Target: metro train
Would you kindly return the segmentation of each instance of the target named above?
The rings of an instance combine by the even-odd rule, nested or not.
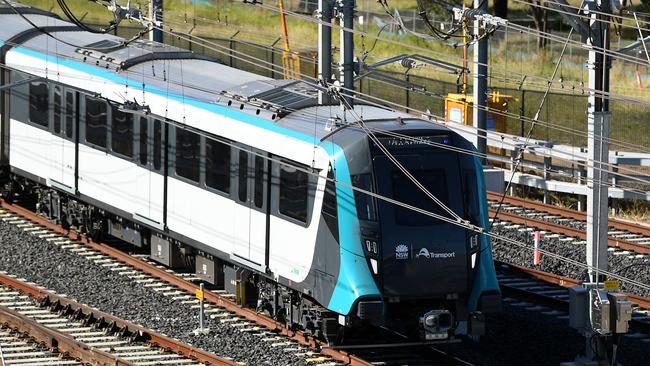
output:
[[[72,227],[98,239],[108,234],[150,251],[150,258],[173,268],[193,268],[198,276],[216,287],[231,291],[242,306],[253,306],[290,325],[327,340],[335,340],[343,330],[378,325],[427,340],[441,340],[466,335],[481,335],[486,313],[499,311],[501,301],[488,237],[387,200],[383,196],[439,215],[447,215],[391,161],[392,157],[457,215],[477,226],[488,227],[488,216],[481,163],[475,156],[457,151],[474,147],[451,129],[387,108],[357,103],[353,109],[377,135],[374,141],[336,105],[319,105],[315,87],[299,80],[275,80],[229,67],[213,58],[141,39],[126,44],[121,37],[86,32],[52,14],[25,6],[0,7],[1,120],[0,178],[3,198],[35,197],[37,211],[65,227]]]

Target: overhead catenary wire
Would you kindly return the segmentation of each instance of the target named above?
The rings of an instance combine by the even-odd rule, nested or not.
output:
[[[106,51],[114,49],[118,47],[117,45],[104,47],[93,47],[78,45],[73,44],[55,36],[51,33],[37,25],[24,14],[23,14],[8,0],[0,0],[5,4],[11,8],[13,12],[19,16],[27,22],[31,26],[35,29],[47,36],[57,41],[72,47],[79,48],[83,48],[100,51]],[[149,29],[143,29],[143,30],[131,38],[127,40],[123,40],[121,45],[127,45],[143,36],[145,34],[149,32]]]
[[[511,75],[515,74],[523,78],[516,81],[512,80],[513,84],[519,84],[522,79],[538,79],[546,86],[548,82],[547,78],[534,75],[529,75],[522,72],[516,72],[512,70],[504,70],[499,68],[491,67],[493,78],[497,77],[505,80],[509,79],[507,75]],[[428,49],[423,48],[416,45],[412,45],[373,35],[360,31],[352,30],[352,32],[357,33],[364,37],[370,37],[379,40],[386,41],[390,43],[397,44],[424,52],[436,54],[444,57],[448,57],[449,53],[443,53]],[[625,100],[633,102],[647,104],[646,102],[615,94],[611,92],[605,93],[593,90],[593,92],[601,93],[610,97],[614,96],[620,100]],[[307,17],[301,14],[293,13],[287,10],[286,13],[289,15],[294,15],[303,18],[305,18],[312,22],[323,22],[318,20]],[[584,91],[592,91],[583,85],[573,85],[574,88],[578,87],[580,89]],[[565,88],[561,87],[566,84],[569,85],[572,83],[564,81],[560,87],[555,90],[561,90]],[[333,23],[326,23],[335,28],[340,26]],[[582,48],[584,45],[580,43],[577,44]],[[463,58],[457,57],[453,57],[460,60]]]
[[[578,135],[584,135],[584,132],[566,127],[559,124],[553,124],[549,122],[543,122],[547,127],[554,126],[552,127],[563,132],[569,132]],[[520,120],[522,119],[527,121],[531,121],[531,118],[508,112],[504,112],[491,109],[489,110],[496,114],[508,116]],[[634,146],[612,138],[607,138],[607,141],[622,146],[626,146],[630,148],[634,148]],[[203,42],[225,49],[225,47],[214,42],[202,38],[198,36],[192,36],[195,38],[199,39]],[[246,58],[251,58],[265,63],[272,64],[267,61],[247,55],[242,52],[238,53],[244,54]],[[444,98],[443,96],[439,96],[434,93],[430,93],[431,96]],[[304,77],[314,79],[310,75],[300,74]],[[546,86],[548,87],[554,81],[547,81]],[[407,89],[405,86],[396,85],[398,88]],[[191,41],[189,34],[184,40]],[[179,32],[171,32],[177,36]],[[541,124],[542,122],[538,120],[536,123]],[[489,108],[485,107],[483,108],[487,110]],[[199,44],[199,43],[194,40],[195,43]],[[403,107],[408,109],[411,107]],[[635,150],[639,150],[637,146]],[[259,64],[253,64],[257,66]],[[382,82],[384,81],[378,80]]]
[[[594,21],[605,24],[617,26],[621,26],[631,28],[636,28],[633,26],[624,24],[623,21],[634,21],[634,19],[613,13],[605,13],[596,9],[588,9],[589,13],[593,13],[599,15],[604,15],[610,18],[617,19],[621,21],[620,23],[605,19],[592,19],[589,15],[585,15],[578,13],[573,13],[565,10],[559,9],[540,3],[529,2],[524,0],[512,0],[515,2],[550,11],[560,14],[564,14],[584,20],[590,21]],[[572,9],[579,11],[583,11],[585,10],[582,6],[578,7],[569,3],[560,4],[563,8]],[[642,30],[650,32],[650,28],[642,28]],[[648,21],[641,21],[645,24],[650,24]],[[627,11],[630,13],[636,13],[632,11]]]
[[[376,198],[381,199],[388,200],[403,207],[408,208],[441,220],[447,222],[476,231],[480,233],[482,231],[475,227],[469,227],[451,219],[411,206],[402,204],[396,201],[373,193]],[[533,250],[533,248],[524,243],[517,242],[505,237],[503,237],[489,233],[488,236],[494,238],[511,242],[512,244],[519,245],[523,248]],[[634,280],[622,277],[612,273],[612,277],[620,279],[627,283],[631,283],[635,286]],[[572,261],[553,253],[544,251],[544,253],[552,257],[555,256],[557,259],[565,261]],[[348,184],[342,182],[338,182],[333,179],[332,181],[336,184],[343,185],[347,185],[350,189],[363,192],[363,190],[361,190]],[[589,269],[589,266],[586,265],[579,262],[573,261],[579,267]],[[260,154],[256,154],[265,159],[273,159],[271,158]],[[278,163],[290,165],[285,162],[278,160]],[[309,171],[310,174],[317,174],[312,171]],[[165,120],[166,124],[170,121]],[[301,169],[299,166],[295,168]],[[644,283],[639,285],[644,286]],[[242,147],[235,147],[238,148]]]
[[[551,83],[555,78],[568,44],[568,40],[570,40],[574,29],[572,27],[567,37],[567,41],[564,45],[557,62],[556,63],[552,74],[550,78],[551,81],[545,91],[539,106],[534,116],[525,140],[524,145],[528,145],[532,135],[535,126],[544,105],[549,92]],[[510,188],[519,164],[523,157],[523,150],[520,149],[511,170],[513,171],[508,182],[504,188],[504,191],[500,199],[496,210],[493,219],[497,218],[500,212],[507,193]],[[495,221],[492,221],[492,225]]]
[[[251,61],[248,60],[244,60],[249,62]]]
[[[346,32],[350,32],[356,34],[379,39],[384,42],[409,48],[432,54],[437,54],[447,58],[449,54],[433,50],[416,45],[409,44],[388,38],[375,36],[375,35],[355,29],[347,28],[333,22],[328,22],[291,11],[285,10],[286,14],[309,22],[323,25]],[[624,59],[629,62],[641,65],[648,65],[646,60],[631,56],[617,51],[607,50],[602,47],[594,47],[592,45],[590,49],[597,53],[609,55],[620,59]],[[523,33],[527,33],[541,37],[547,38],[553,41],[566,41],[563,37],[557,36],[550,33],[532,29],[513,23],[509,23],[509,28],[516,29]],[[276,12],[281,11],[275,6],[269,5],[259,2],[254,2],[249,4]],[[569,42],[581,47],[585,45],[577,41],[571,41]],[[509,70],[512,74],[517,72]],[[459,57],[453,57],[457,59],[462,59]]]
[[[369,98],[378,100],[385,103],[395,105],[401,108],[406,108],[405,106],[389,101],[369,95],[357,92],[359,94]],[[614,173],[622,176],[620,172],[621,170],[625,171],[627,169],[632,172],[637,172],[633,170],[628,168],[612,165],[614,164],[603,164],[603,165],[612,167],[617,169],[620,171],[618,173]],[[268,63],[267,61],[260,59],[248,56],[244,58],[238,58],[243,61],[248,62],[253,62],[247,58],[255,59],[263,63]],[[412,110],[437,119],[440,118],[427,112],[417,110],[410,107],[408,108]],[[432,121],[439,124],[444,125],[451,129],[458,128],[452,124],[446,124],[435,121]],[[623,176],[633,180],[637,180],[641,182],[646,183],[647,181],[631,176]],[[212,49],[218,52],[226,52],[226,47],[217,44],[213,44],[218,47],[224,48],[223,51],[216,49]],[[178,37],[180,34],[170,31],[164,30],[164,32],[169,32],[173,35]],[[315,82],[312,76],[302,74],[303,76]],[[199,37],[194,37],[190,41],[196,42],[196,39],[202,39]],[[257,64],[255,65],[259,67],[264,68],[264,66]],[[282,71],[275,70],[279,75]],[[347,91],[343,91],[343,95],[346,95]],[[368,102],[367,98],[362,101]],[[530,148],[529,146],[526,146],[526,150]],[[232,52],[228,54],[232,56]],[[590,159],[586,159],[587,163]],[[562,159],[556,156],[554,157]],[[189,40],[191,39],[185,38]],[[209,41],[205,41],[209,43]]]

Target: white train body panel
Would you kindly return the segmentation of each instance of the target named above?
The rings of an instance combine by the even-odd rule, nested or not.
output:
[[[266,214],[209,191],[175,178],[172,173],[168,178],[168,201],[167,226],[170,230],[219,250],[264,267],[266,252]],[[184,121],[188,126],[243,143],[315,168],[325,171],[329,160],[327,154],[320,147],[208,110],[199,106],[166,97],[158,93],[137,91],[107,79],[49,62],[47,76],[64,84],[78,85],[82,79],[84,87],[118,103],[124,102],[119,97],[129,94],[141,96],[151,108],[152,114],[165,115],[171,120]],[[163,223],[163,207],[164,183],[161,175],[120,158],[84,144],[79,144],[79,173],[78,190],[81,194],[130,214],[136,220],[150,224]],[[302,282],[308,275],[314,256],[325,179],[318,179],[316,196],[310,214],[311,220],[307,226],[270,215],[269,269],[275,274],[296,282]],[[15,121],[21,127],[11,129],[13,141],[32,140],[24,145],[12,144],[11,164],[37,176],[68,181],[63,176],[74,177],[74,144],[60,138],[51,141],[49,132]],[[7,58],[10,63],[33,74],[46,76],[44,70],[27,66],[44,62],[40,59],[12,50]],[[66,153],[53,157],[52,153],[60,144],[64,145]],[[42,149],[43,143],[51,146],[49,151]],[[273,121],[262,121],[269,124]],[[57,170],[61,165],[65,168]]]
[[[10,164],[15,167],[38,177],[48,179],[51,174],[54,161],[50,158],[50,152],[51,136],[50,132],[13,119],[11,119],[10,138],[13,143],[10,146]]]

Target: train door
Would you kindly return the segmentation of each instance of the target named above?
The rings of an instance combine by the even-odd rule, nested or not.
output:
[[[135,129],[137,138],[135,140],[138,147],[138,165],[141,169],[137,169],[136,180],[136,187],[138,199],[134,206],[135,207],[134,214],[142,221],[144,221],[154,226],[162,225],[163,215],[164,178],[163,173],[163,152],[164,146],[163,125],[161,120],[140,116],[137,120]]]
[[[249,259],[258,264],[266,264],[267,221],[268,173],[268,161],[265,157],[268,155],[261,151],[253,150],[254,153],[251,159],[252,165],[252,170],[251,184],[252,194],[250,216],[251,214],[250,225],[251,229],[250,233],[249,252]]]
[[[268,181],[268,173],[267,160],[264,152],[246,147],[237,148],[234,155],[237,172],[237,188],[234,229],[235,233],[234,254],[255,264],[261,266],[265,265],[266,259],[266,244]]]
[[[233,213],[234,217],[233,226],[233,254],[240,258],[249,259],[250,255],[250,251],[249,247],[250,243],[251,221],[251,208],[252,202],[250,198],[251,196],[250,178],[251,174],[251,153],[250,148],[237,144],[233,150],[232,159],[232,165],[235,169],[234,179],[235,195],[234,194],[235,203]]]
[[[65,89],[59,85],[55,85],[50,89],[52,102],[51,117],[51,134],[49,147],[50,165],[49,181],[53,187],[74,193],[76,188],[75,181],[76,149],[75,136],[76,114],[76,92]]]

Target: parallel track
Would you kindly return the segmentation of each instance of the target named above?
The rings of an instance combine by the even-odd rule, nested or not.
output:
[[[242,331],[251,332],[259,335],[263,341],[269,342],[280,351],[291,352],[304,358],[306,362],[316,365],[330,366],[339,365],[366,366],[377,365],[405,365],[410,364],[404,357],[419,359],[419,364],[466,365],[463,361],[427,346],[412,347],[409,353],[400,360],[399,353],[389,350],[374,352],[371,356],[365,352],[347,351],[343,349],[331,349],[324,343],[300,331],[293,331],[286,328],[284,324],[235,303],[232,295],[219,291],[205,290],[204,295],[207,315],[214,319],[229,323]],[[200,280],[191,274],[175,272],[149,260],[146,255],[131,255],[108,245],[95,242],[89,238],[73,230],[67,230],[24,208],[0,200],[0,207],[7,212],[1,215],[15,215],[14,221],[22,220],[35,226],[32,232],[64,249],[72,251],[116,272],[121,275],[127,276],[162,294],[185,303],[197,302],[194,295],[199,286],[195,281]],[[370,361],[356,354],[368,355]],[[386,360],[378,361],[382,356]]]
[[[495,266],[497,270],[500,286],[504,292],[508,292],[529,299],[537,304],[544,304],[549,306],[562,307],[568,310],[569,298],[568,288],[583,283],[578,280],[534,269],[498,261],[495,261]],[[650,299],[631,294],[627,294],[630,301],[637,306],[633,310],[632,323],[640,330],[650,333]]]
[[[586,223],[586,214],[582,212],[515,197],[507,196],[496,220],[506,221],[576,238],[586,240],[586,231],[578,228]],[[650,228],[614,219],[609,219],[609,231],[608,246],[641,254],[650,255]],[[495,208],[502,197],[499,193],[487,192],[488,199]],[[496,209],[489,209],[490,217],[494,217]],[[550,219],[559,220],[562,224],[549,221]]]
[[[196,366],[204,365],[235,366],[233,362],[156,333],[150,330],[92,308],[4,273],[0,273],[0,323],[28,334],[38,342],[43,344],[85,364],[102,365],[129,365],[138,366],[161,365]],[[15,348],[3,349],[3,358],[7,351],[11,351],[10,359],[5,365],[20,364],[26,365],[55,364],[54,356],[48,355],[44,361],[41,357],[26,361],[29,356],[45,356],[37,351]],[[72,360],[63,360],[65,365]]]

